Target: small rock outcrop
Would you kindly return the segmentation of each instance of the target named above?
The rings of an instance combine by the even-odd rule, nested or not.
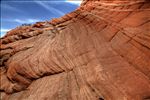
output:
[[[60,18],[52,19],[51,21],[43,22],[38,22],[34,25],[18,27],[8,32],[5,36],[1,38],[0,45],[1,45],[0,50],[0,83],[1,81],[0,90],[1,100],[150,100],[150,0],[83,0],[83,2],[79,8],[72,12]]]

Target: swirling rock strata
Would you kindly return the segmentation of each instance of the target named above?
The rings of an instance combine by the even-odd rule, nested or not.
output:
[[[112,0],[84,0],[80,7],[74,11],[61,17],[45,22],[39,22],[30,26],[22,26],[10,31],[3,37],[2,36],[0,44],[1,45],[0,66],[1,85],[0,87],[2,100],[149,100],[150,98],[150,32],[149,28],[150,22],[150,2],[147,0],[128,0],[124,1]]]

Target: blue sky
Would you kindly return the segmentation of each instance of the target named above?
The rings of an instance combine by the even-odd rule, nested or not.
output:
[[[2,36],[8,31],[11,29],[12,29],[25,23],[34,23],[38,21],[42,21],[51,20],[53,18],[57,18],[63,16],[65,14],[70,12],[74,10],[80,5],[81,1],[82,0],[1,0],[1,36]]]

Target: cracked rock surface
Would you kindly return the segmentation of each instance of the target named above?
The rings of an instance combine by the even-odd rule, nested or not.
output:
[[[150,0],[84,0],[79,8],[72,12],[60,18],[52,19],[51,21],[43,22],[37,22],[36,24],[29,26],[21,26],[8,32],[5,36],[1,38],[0,45],[0,90],[1,100],[150,100]]]

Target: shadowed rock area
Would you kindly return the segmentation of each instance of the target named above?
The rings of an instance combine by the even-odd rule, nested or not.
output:
[[[83,1],[80,7],[74,11],[59,18],[46,22],[38,22],[34,25],[18,27],[8,32],[5,36],[1,38],[0,47],[1,52],[0,55],[0,71],[1,83],[0,88],[1,100],[150,100],[150,0],[84,0]]]

